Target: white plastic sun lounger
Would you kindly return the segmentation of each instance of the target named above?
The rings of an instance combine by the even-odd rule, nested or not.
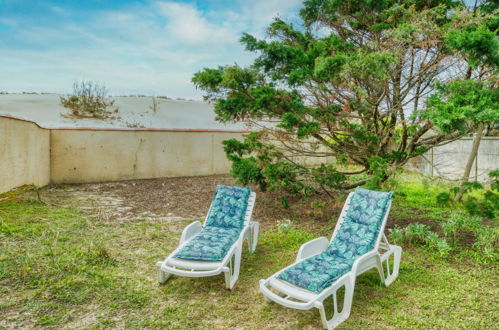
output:
[[[173,275],[188,277],[203,277],[214,276],[223,273],[225,274],[225,281],[227,289],[232,289],[237,281],[239,275],[242,249],[244,240],[247,241],[250,253],[254,252],[257,245],[259,229],[259,223],[251,220],[256,197],[256,193],[251,192],[247,202],[246,212],[244,218],[244,225],[238,237],[234,242],[221,261],[188,260],[175,257],[179,251],[201,232],[206,225],[215,200],[213,200],[203,224],[199,221],[194,222],[185,227],[180,238],[179,247],[175,250],[163,261],[157,262],[159,283],[164,283]]]
[[[260,280],[260,289],[267,301],[272,301],[287,307],[302,310],[319,309],[323,327],[329,329],[333,329],[346,320],[350,315],[353,298],[356,277],[374,267],[378,270],[382,283],[388,286],[396,279],[398,275],[402,249],[398,246],[389,244],[384,232],[385,226],[391,206],[391,199],[387,205],[385,211],[374,246],[371,250],[357,258],[348,272],[336,279],[327,287],[318,293],[293,284],[280,278],[279,275],[308,258],[316,256],[327,250],[333,243],[346,217],[354,192],[349,194],[330,241],[323,237],[312,240],[302,245],[298,252],[295,263],[285,268],[266,279]],[[333,314],[331,318],[327,319],[324,303],[325,299],[332,296]],[[337,292],[344,286],[344,299],[341,310],[339,310]],[[390,266],[390,256],[392,256],[393,267]]]

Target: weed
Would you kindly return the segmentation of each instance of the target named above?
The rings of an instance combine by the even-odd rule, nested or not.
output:
[[[453,240],[454,243],[456,244],[462,236],[466,233],[473,233],[481,227],[481,218],[474,216],[468,216],[457,212],[453,212],[450,216],[442,225],[442,230],[445,236]]]
[[[408,242],[412,244],[425,244],[428,236],[431,232],[428,226],[423,224],[417,223],[413,223],[411,224],[405,228],[405,236]]]
[[[278,230],[279,232],[287,234],[291,229],[292,227],[292,223],[290,219],[286,219],[281,222],[282,221],[278,221],[278,226],[277,224]]]
[[[395,228],[389,229],[389,236],[392,242],[392,243],[396,244],[400,244],[398,245],[405,243],[405,234],[404,229],[401,228],[397,226],[393,227]]]
[[[429,226],[418,223],[413,223],[404,228],[395,227],[389,231],[390,239],[397,244],[409,244],[415,246],[422,246],[434,252],[441,257],[448,257],[452,251],[458,254],[472,256],[475,260],[485,263],[493,262],[498,259],[497,247],[499,246],[499,229],[483,226],[481,218],[470,216],[457,212],[451,212],[448,219],[441,223],[442,232],[444,237],[440,237],[437,233],[431,230]],[[470,244],[467,240],[471,240],[475,243]]]
[[[483,253],[481,261],[491,260],[496,263],[499,258],[499,253],[497,252],[499,247],[499,230],[496,228],[485,227],[481,227],[476,230],[476,240],[473,246],[478,250]]]

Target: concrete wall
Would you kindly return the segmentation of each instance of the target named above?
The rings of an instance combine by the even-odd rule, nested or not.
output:
[[[470,136],[461,139],[433,149],[421,156],[417,157],[410,161],[407,167],[429,176],[436,176],[452,180],[454,180],[462,178],[467,160],[472,147],[473,140]],[[488,180],[488,173],[499,168],[499,137],[483,137],[480,144],[477,157],[473,165],[471,173],[471,179],[484,182]]]
[[[86,128],[64,129],[46,129],[24,119],[1,115],[0,120],[0,194],[19,186],[30,184],[41,186],[51,183],[72,183],[113,181],[133,179],[221,174],[229,173],[230,163],[227,159],[223,150],[222,141],[231,138],[241,138],[243,131],[206,130],[122,129],[90,129]]]
[[[229,173],[230,163],[223,152],[222,141],[231,138],[241,138],[243,131],[195,130],[95,129],[45,129],[32,122],[0,115],[0,194],[16,187],[27,184],[41,186],[51,183],[68,183],[114,181],[132,179],[220,174]],[[428,175],[440,176],[449,179],[461,178],[472,142],[472,138],[464,138],[437,148],[411,161],[408,167]],[[472,171],[472,179],[476,175],[480,181],[487,180],[487,173],[499,167],[499,138],[484,137],[481,143],[477,161]],[[323,161],[327,159],[313,159],[314,163]],[[302,160],[310,165],[312,161]]]
[[[24,121],[6,117],[0,117],[0,193],[8,191],[16,187],[28,184],[39,186],[47,185],[50,180],[50,134],[49,130],[42,129],[32,122]]]
[[[230,164],[226,157],[221,142],[226,139],[241,137],[242,133],[220,132],[189,132],[147,131],[71,130],[51,130],[51,182],[58,183],[93,182],[164,177],[191,176],[229,173]]]

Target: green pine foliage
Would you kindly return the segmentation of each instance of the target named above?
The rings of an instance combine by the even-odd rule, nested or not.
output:
[[[485,1],[481,8],[467,8],[459,1],[408,0],[404,1],[306,0],[299,14],[301,19],[295,25],[277,17],[268,28],[266,38],[260,39],[245,33],[240,40],[248,51],[258,54],[254,62],[249,68],[236,65],[205,69],[195,74],[192,80],[195,85],[206,93],[205,98],[213,102],[217,118],[221,122],[243,121],[251,124],[255,131],[241,141],[231,140],[224,142],[225,151],[232,164],[232,174],[243,184],[256,183],[263,189],[284,190],[305,196],[322,190],[328,192],[352,188],[361,185],[376,187],[382,184],[410,159],[442,143],[455,139],[472,130],[477,122],[497,121],[497,93],[493,77],[497,71],[498,47],[495,5]]]

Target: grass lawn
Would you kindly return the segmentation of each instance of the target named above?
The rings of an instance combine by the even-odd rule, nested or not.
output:
[[[225,290],[223,275],[205,279],[172,278],[164,285],[157,285],[155,262],[162,259],[175,248],[183,227],[195,219],[160,221],[149,218],[123,222],[109,221],[86,214],[79,209],[43,204],[20,195],[0,200],[0,328],[60,327],[65,328],[158,328],[185,329],[198,328],[219,329],[230,328],[309,329],[321,327],[318,311],[297,311],[266,303],[258,288],[258,280],[268,276],[293,261],[300,244],[320,235],[330,235],[335,221],[312,223],[292,219],[291,230],[279,230],[276,224],[268,224],[263,227],[256,252],[252,256],[244,252],[240,278],[233,291]],[[344,329],[377,328],[419,329],[423,328],[474,329],[493,329],[499,324],[498,299],[499,268],[495,262],[481,263],[462,255],[440,258],[425,249],[412,246],[404,246],[399,278],[389,287],[381,286],[376,270],[358,277],[351,316],[340,328]],[[442,187],[429,187],[410,177],[401,183],[405,188],[406,196],[396,196],[389,222],[404,225],[418,219],[436,223],[450,211],[436,206],[432,198]]]

